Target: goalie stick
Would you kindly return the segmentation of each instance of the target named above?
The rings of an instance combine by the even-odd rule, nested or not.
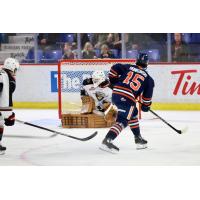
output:
[[[154,115],[160,119],[162,121],[176,132],[179,134],[185,133],[187,131],[187,127],[185,127],[185,128],[181,130],[177,129],[165,120],[152,110],[150,109],[149,111]],[[139,101],[137,101],[138,103],[142,105],[143,104]]]
[[[89,136],[85,138],[80,138],[67,134],[63,134],[65,133],[60,132],[50,129],[40,126],[27,122],[16,119],[16,121],[22,124],[28,125],[34,127],[44,130],[60,135],[71,138],[76,140],[83,141],[87,141],[93,138],[97,135],[98,132],[96,131],[92,134]]]

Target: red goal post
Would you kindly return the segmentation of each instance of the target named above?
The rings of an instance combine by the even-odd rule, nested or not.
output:
[[[73,113],[80,113],[81,106],[80,91],[81,86],[83,79],[90,77],[93,71],[96,70],[102,70],[107,74],[109,71],[111,66],[117,63],[128,64],[132,64],[136,61],[133,59],[84,59],[80,59],[76,60],[60,60],[58,64],[58,99],[59,117],[60,119],[62,114]]]

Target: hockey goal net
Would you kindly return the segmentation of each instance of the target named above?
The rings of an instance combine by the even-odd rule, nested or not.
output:
[[[105,73],[107,75],[112,65],[113,65],[117,63],[129,64],[127,63],[133,64],[135,60],[131,59],[93,59],[91,60],[61,60],[58,64],[58,88],[59,110],[59,117],[60,119],[63,114],[76,113],[80,113],[81,109],[81,102],[80,93],[81,85],[84,79],[90,77],[94,70],[103,70]]]

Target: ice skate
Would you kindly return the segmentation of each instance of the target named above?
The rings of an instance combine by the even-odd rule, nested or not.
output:
[[[7,147],[2,146],[0,142],[0,155],[1,155],[5,154],[6,148]]]
[[[106,137],[103,141],[101,146],[100,147],[101,150],[109,152],[114,154],[119,152],[119,148],[113,144],[111,139],[107,138]]]
[[[141,137],[141,135],[137,136],[135,136],[135,142],[137,146],[136,147],[137,150],[143,149],[147,148],[147,141]]]

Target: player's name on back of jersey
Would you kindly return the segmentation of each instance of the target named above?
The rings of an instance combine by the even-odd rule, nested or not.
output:
[[[144,77],[148,77],[147,76],[146,72],[145,72],[142,70],[132,67],[128,68],[132,71],[134,71],[134,72],[142,74]]]

